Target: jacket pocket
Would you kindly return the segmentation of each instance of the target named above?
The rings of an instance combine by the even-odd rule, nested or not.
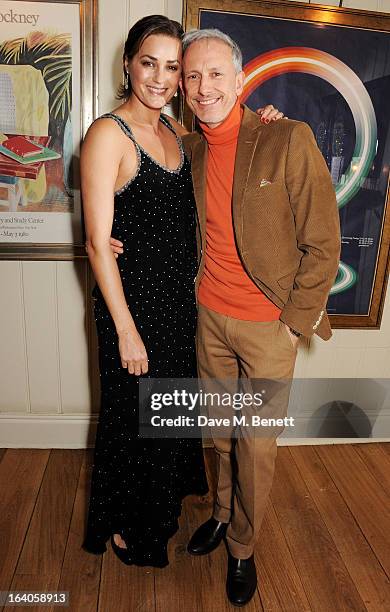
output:
[[[285,189],[285,181],[282,179],[270,179],[264,178],[260,179],[260,178],[256,180],[255,185],[255,189],[259,191],[264,192],[272,190],[277,188],[286,190]]]
[[[278,283],[281,288],[285,289],[289,289],[292,287],[296,274],[296,270],[292,271],[278,279]]]

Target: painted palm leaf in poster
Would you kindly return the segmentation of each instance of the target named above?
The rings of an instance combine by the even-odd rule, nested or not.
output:
[[[371,27],[362,27],[368,18],[360,11],[321,10],[317,8],[286,8],[286,3],[262,2],[201,2],[203,8],[196,8],[191,0],[187,4],[187,27],[218,28],[231,36],[242,49],[246,76],[243,100],[250,108],[255,109],[271,102],[292,119],[304,121],[310,125],[330,171],[337,196],[342,232],[342,251],[338,274],[326,307],[335,327],[378,326],[385,292],[384,285],[388,246],[389,223],[386,219],[390,161],[390,31],[390,18],[381,20],[371,17]],[[222,3],[228,10],[211,10],[216,4],[218,9]]]

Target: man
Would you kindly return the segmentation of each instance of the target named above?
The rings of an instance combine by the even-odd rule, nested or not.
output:
[[[331,331],[325,308],[329,292],[337,273],[340,248],[340,229],[336,200],[329,173],[309,126],[300,122],[286,120],[260,125],[257,115],[238,103],[244,82],[241,53],[235,42],[218,30],[196,30],[186,34],[183,43],[183,88],[187,103],[200,122],[201,133],[186,136],[184,142],[192,161],[193,181],[197,207],[201,258],[195,285],[199,306],[197,342],[199,377],[203,380],[247,379],[252,380],[292,380],[298,338],[316,333],[325,340],[330,339]],[[272,482],[276,453],[276,437],[262,436],[218,437],[213,434],[218,468],[217,493],[213,516],[194,533],[188,545],[189,552],[198,555],[209,553],[225,538],[229,554],[227,584],[228,597],[234,605],[245,605],[256,591],[256,571],[253,555]],[[288,402],[288,393],[281,393],[274,409],[285,412]]]

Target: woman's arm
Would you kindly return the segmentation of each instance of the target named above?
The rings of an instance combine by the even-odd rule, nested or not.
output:
[[[147,355],[126,302],[121,279],[115,257],[110,246],[110,240],[114,211],[114,191],[122,156],[117,124],[108,119],[101,119],[93,124],[88,131],[81,152],[81,183],[88,255],[96,280],[114,322],[119,341],[119,350],[123,367],[138,375],[147,371]],[[131,162],[135,173],[137,163],[135,150],[130,147]]]

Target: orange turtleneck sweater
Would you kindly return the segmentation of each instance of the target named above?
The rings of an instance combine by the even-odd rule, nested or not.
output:
[[[221,125],[212,129],[201,123],[201,127],[208,144],[206,203],[206,243],[205,266],[199,287],[198,296],[199,303],[216,312],[242,320],[261,321],[270,321],[279,319],[280,309],[265,296],[246,273],[240,260],[235,243],[232,216],[232,193],[236,150],[243,110],[238,99],[231,112]]]

